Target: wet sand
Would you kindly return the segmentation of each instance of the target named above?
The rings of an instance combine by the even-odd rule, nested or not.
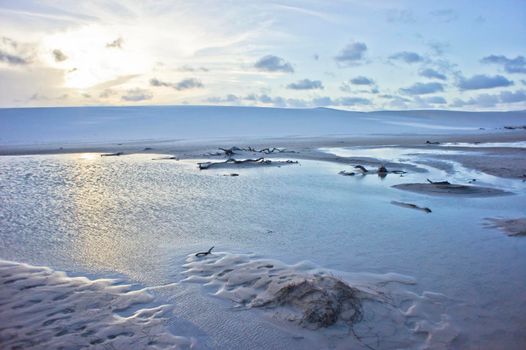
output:
[[[52,144],[0,146],[0,155],[23,155],[79,153],[118,153],[122,152],[124,156],[128,154],[144,153],[173,155],[179,159],[211,159],[224,160],[224,157],[209,155],[218,152],[218,147],[253,147],[259,149],[266,147],[277,147],[286,149],[292,153],[276,153],[266,154],[250,152],[236,152],[235,159],[244,159],[258,157],[269,159],[319,160],[343,164],[360,164],[366,166],[377,167],[381,165],[407,171],[420,171],[416,166],[381,161],[372,157],[340,157],[320,151],[318,148],[341,147],[391,146],[412,148],[419,147],[428,151],[445,149],[441,144],[459,142],[469,143],[488,142],[513,142],[526,141],[526,131],[521,130],[459,135],[390,135],[302,137],[256,139],[227,139],[142,141],[114,143]],[[463,154],[451,155],[433,155],[436,160],[454,160],[467,167],[500,177],[526,179],[526,148],[478,147],[447,147],[447,149],[463,151]]]
[[[497,228],[499,229],[509,236],[526,236],[526,218],[505,219],[501,218],[487,218],[486,221],[485,226],[489,228]]]
[[[508,195],[512,193],[488,187],[451,184],[446,185],[426,183],[407,183],[395,185],[392,187],[399,189],[427,195],[455,196],[470,197],[485,197],[505,195]]]

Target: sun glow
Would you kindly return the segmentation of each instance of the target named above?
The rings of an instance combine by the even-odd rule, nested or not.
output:
[[[140,73],[150,69],[151,62],[145,50],[140,47],[140,40],[136,41],[132,38],[122,39],[113,46],[109,45],[123,37],[119,33],[125,30],[121,28],[104,27],[99,25],[91,25],[80,28],[47,36],[43,41],[43,51],[48,52],[59,49],[67,58],[62,61],[55,61],[52,55],[47,54],[48,64],[66,70],[64,86],[69,88],[86,89],[114,79],[120,76]]]

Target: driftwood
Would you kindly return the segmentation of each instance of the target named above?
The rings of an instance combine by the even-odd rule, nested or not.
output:
[[[353,168],[361,170],[363,173],[367,173],[369,171],[366,168],[361,165],[357,165]]]
[[[283,162],[277,162],[279,161],[274,162],[261,157],[256,159],[252,159],[238,160],[231,158],[221,162],[205,162],[197,163],[200,170],[208,169],[212,167],[221,165],[226,164],[233,164],[235,165],[251,163],[254,164],[269,165],[273,163],[297,164],[297,161],[287,160]]]
[[[203,257],[208,255],[211,254],[212,250],[214,247],[213,245],[208,251],[204,252],[199,252],[194,255],[197,257]]]
[[[287,151],[287,150],[283,148],[279,148],[275,147],[269,148],[270,147],[259,149],[259,150],[249,146],[249,147],[239,149],[242,151],[257,153],[271,154],[272,153],[296,153],[293,151]]]
[[[168,156],[166,157],[154,158],[151,160],[178,160],[180,159],[175,156]]]
[[[101,154],[101,157],[114,156],[118,156],[123,155],[123,152],[118,152],[114,153],[109,153]]]
[[[381,177],[383,178],[384,177],[388,175],[386,174],[404,174],[407,172],[400,170],[389,170],[383,165],[380,166],[377,170],[378,171],[371,171],[367,169],[361,165],[357,165],[353,168],[360,170],[360,172],[346,171],[340,171],[339,174],[341,175],[348,176],[363,175],[376,174]]]
[[[227,161],[219,162],[204,162],[198,163],[198,166],[200,170],[208,169],[211,167],[221,164],[234,164],[255,163],[262,163],[272,162],[269,160],[265,160],[265,159],[261,157],[262,158],[254,159],[236,160],[231,158],[226,160]]]
[[[272,147],[272,148],[268,147],[260,149],[257,149],[253,147],[249,146],[246,148],[242,148],[235,146],[228,148],[217,148],[222,152],[210,153],[207,155],[212,156],[219,156],[223,155],[229,157],[233,156],[233,155],[237,154],[236,151],[239,151],[257,153],[269,154],[276,153],[296,153],[293,151],[288,151],[283,148]]]
[[[431,179],[426,179],[430,184],[437,185],[451,185],[451,183],[447,181],[439,181],[435,182],[430,180]]]
[[[354,176],[357,174],[354,172],[340,171],[339,173],[340,175],[349,176]]]
[[[226,156],[231,156],[235,154],[235,151],[239,151],[240,149],[237,147],[235,146],[228,149],[222,148],[218,148],[222,151],[223,151]]]
[[[430,213],[432,212],[431,209],[430,209],[426,207],[420,207],[414,204],[402,202],[395,201],[391,201],[391,204],[396,205],[402,207],[420,210],[426,212],[426,213]]]
[[[224,174],[223,176],[237,177],[240,175],[237,173],[232,173],[228,174]]]

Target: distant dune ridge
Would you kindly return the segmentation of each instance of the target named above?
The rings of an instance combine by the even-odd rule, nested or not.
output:
[[[84,107],[0,109],[0,151],[15,145],[59,144],[118,142],[148,140],[203,140],[217,138],[234,138],[313,137],[344,135],[363,135],[388,134],[392,135],[415,134],[469,134],[493,131],[509,126],[519,126],[526,125],[526,111],[498,112],[412,111],[353,112],[324,108],[298,109],[248,107],[185,106],[147,106],[143,107]]]

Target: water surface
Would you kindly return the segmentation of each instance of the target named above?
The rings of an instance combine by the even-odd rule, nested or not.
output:
[[[512,196],[488,198],[462,198],[434,197],[410,193],[391,188],[395,184],[421,180],[430,174],[388,175],[384,180],[376,176],[347,177],[336,174],[351,167],[325,162],[303,161],[298,165],[236,170],[240,177],[222,176],[231,171],[215,170],[198,171],[194,161],[152,160],[156,155],[135,155],[116,157],[101,157],[95,154],[0,157],[0,258],[50,267],[80,275],[119,276],[144,286],[157,286],[181,280],[182,265],[187,254],[214,246],[222,251],[251,253],[293,264],[303,260],[344,273],[362,272],[383,274],[391,272],[414,277],[418,284],[407,288],[418,294],[428,291],[445,295],[448,301],[443,314],[429,315],[432,319],[447,317],[460,333],[455,342],[467,348],[482,346],[517,348],[526,341],[522,325],[526,324],[526,240],[482,227],[485,217],[524,217],[525,193],[520,184],[514,182],[510,188],[517,194]],[[242,313],[230,310],[228,304],[195,294],[196,287],[183,285],[164,297],[174,302],[179,316],[195,324],[206,333],[211,347],[247,348],[288,346],[299,347],[281,331],[260,320],[249,311]],[[391,205],[392,200],[414,203],[433,209],[431,214]],[[240,330],[252,328],[250,337],[239,337]],[[379,151],[363,151],[375,158]],[[497,186],[506,187],[508,183],[498,181]],[[416,160],[406,152],[400,156]]]

